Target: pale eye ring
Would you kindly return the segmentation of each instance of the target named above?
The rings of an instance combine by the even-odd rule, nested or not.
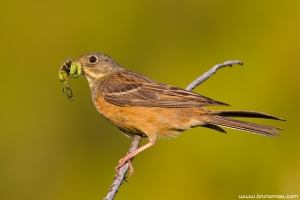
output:
[[[96,63],[98,61],[97,57],[92,55],[92,56],[89,57],[89,62],[92,63]]]

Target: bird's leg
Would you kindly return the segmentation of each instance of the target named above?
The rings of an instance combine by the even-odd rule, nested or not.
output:
[[[185,89],[190,91],[192,90],[197,86],[206,80],[214,74],[218,69],[223,67],[230,66],[230,67],[236,64],[242,65],[244,64],[240,61],[238,60],[235,60],[231,61],[227,61],[222,64],[218,64],[213,67],[208,71],[206,72],[190,84],[190,85]]]
[[[121,159],[120,159],[118,164],[115,168],[116,171],[118,171],[120,167],[121,167],[127,162],[129,166],[130,172],[129,176],[127,177],[129,177],[133,174],[134,170],[134,168],[133,167],[130,159],[132,158],[139,153],[144,150],[152,146],[156,143],[156,140],[152,141],[150,141],[150,142],[146,144],[134,151],[129,154],[128,154],[124,157]]]

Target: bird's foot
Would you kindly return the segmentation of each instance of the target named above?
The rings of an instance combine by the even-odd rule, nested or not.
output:
[[[118,164],[115,168],[116,171],[118,172],[122,166],[123,167],[127,162],[129,169],[129,174],[128,178],[129,177],[134,173],[134,170],[130,157],[125,156],[125,157],[119,160]]]

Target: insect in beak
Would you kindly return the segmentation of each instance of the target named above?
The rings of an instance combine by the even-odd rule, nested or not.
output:
[[[77,78],[81,76],[82,74],[82,68],[80,63],[78,62],[72,62],[71,59],[67,58],[66,58],[62,64],[60,69],[59,72],[59,78],[61,83],[62,81],[64,85],[63,89],[63,93],[67,93],[66,94],[69,99],[69,100],[73,101],[74,99],[73,93],[69,82],[69,77],[72,78]]]

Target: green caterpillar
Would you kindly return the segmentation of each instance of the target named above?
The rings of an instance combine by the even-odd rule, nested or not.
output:
[[[62,64],[59,71],[59,79],[61,83],[62,81],[64,85],[63,89],[63,93],[67,93],[66,94],[69,100],[73,101],[74,99],[73,93],[69,81],[69,77],[74,78],[79,78],[82,72],[82,68],[80,64],[81,63],[74,62],[76,63],[72,63],[71,59],[67,58],[66,58]]]

